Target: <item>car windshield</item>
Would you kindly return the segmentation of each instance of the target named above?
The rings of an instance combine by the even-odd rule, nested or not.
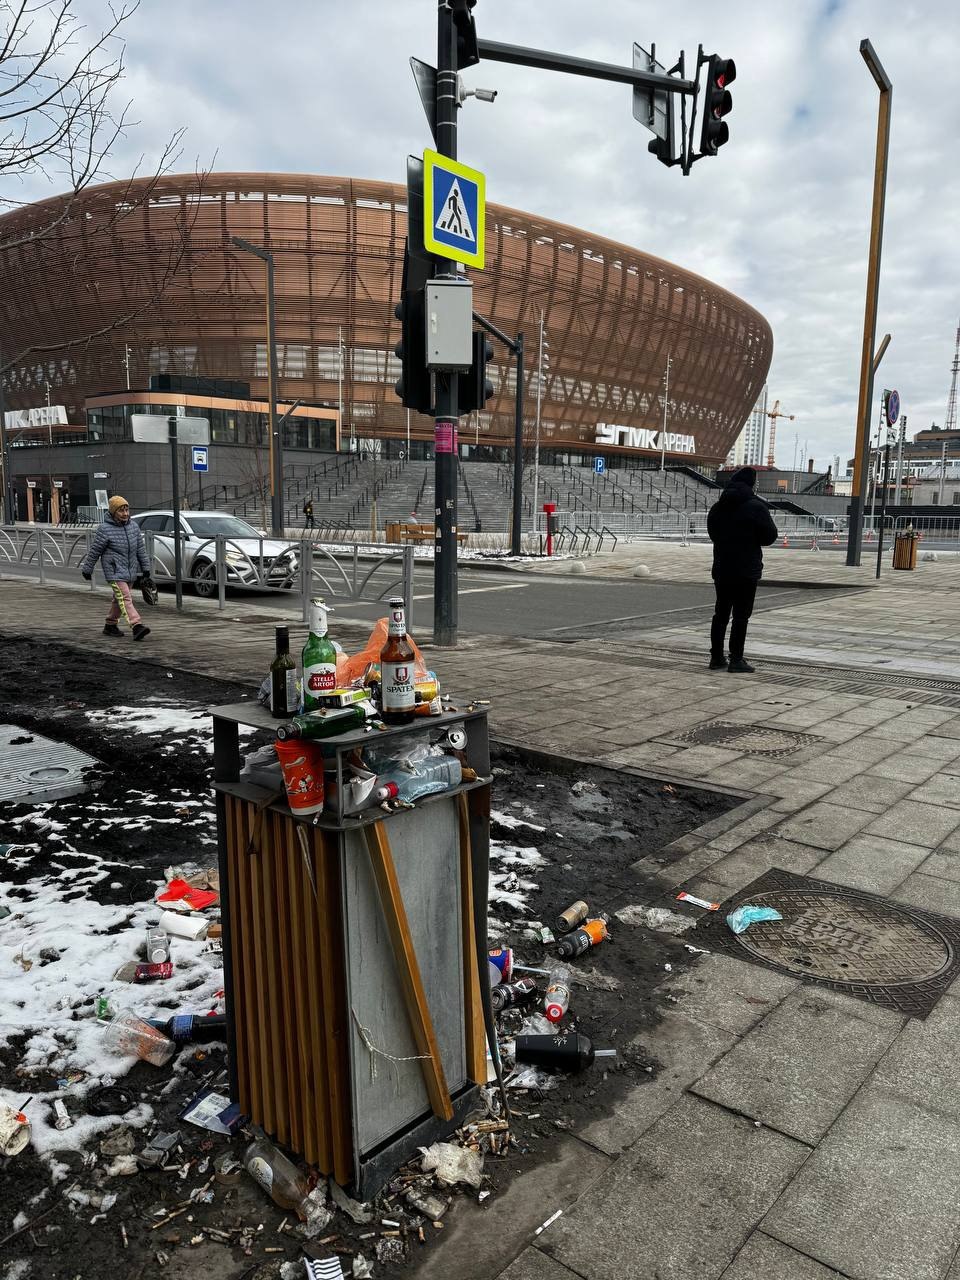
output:
[[[206,538],[210,538],[218,536],[252,538],[259,538],[257,531],[245,521],[232,515],[218,515],[212,514],[208,516],[189,516],[189,523],[195,536]]]

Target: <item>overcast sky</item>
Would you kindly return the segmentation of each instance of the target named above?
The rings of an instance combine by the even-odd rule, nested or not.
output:
[[[955,129],[960,77],[960,12],[954,0],[799,0],[788,6],[745,0],[653,6],[614,0],[480,0],[474,12],[480,36],[629,65],[632,43],[656,43],[660,61],[670,65],[682,47],[695,59],[697,44],[737,61],[730,141],[717,158],[698,162],[688,178],[659,164],[645,149],[650,135],[633,120],[629,87],[486,62],[464,74],[466,83],[500,90],[492,107],[469,100],[460,114],[459,158],[487,173],[487,199],[588,229],[691,268],[744,298],[770,320],[776,343],[768,390],[797,421],[779,424],[777,464],[793,465],[795,431],[819,464],[853,449],[879,92],[858,52],[861,38],[870,38],[895,87],[878,336],[893,334],[877,385],[899,388],[910,433],[944,419],[960,304],[957,241],[960,182]],[[409,55],[436,62],[436,0],[281,0],[144,0],[128,31],[127,90],[141,123],[111,167],[118,177],[139,151],[156,152],[174,124],[188,127],[183,168],[198,160],[221,169],[308,172],[404,181],[404,158],[431,143],[408,63]],[[80,0],[92,23],[104,12],[103,0]]]

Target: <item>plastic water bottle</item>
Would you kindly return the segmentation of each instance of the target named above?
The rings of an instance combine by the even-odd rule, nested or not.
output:
[[[462,779],[461,763],[455,757],[443,755],[427,758],[419,762],[414,773],[397,770],[380,775],[375,793],[377,803],[394,798],[409,804],[424,796],[449,790],[459,785]]]

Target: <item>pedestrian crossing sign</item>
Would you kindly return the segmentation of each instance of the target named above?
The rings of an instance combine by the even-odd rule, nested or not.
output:
[[[481,269],[484,265],[485,216],[485,175],[427,148],[424,152],[424,246],[429,253]]]

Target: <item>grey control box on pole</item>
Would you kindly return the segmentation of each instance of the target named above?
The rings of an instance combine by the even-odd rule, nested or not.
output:
[[[473,292],[471,283],[457,279],[440,277],[427,282],[425,292],[426,358],[427,366],[433,369],[466,370],[471,367],[473,360]]]

